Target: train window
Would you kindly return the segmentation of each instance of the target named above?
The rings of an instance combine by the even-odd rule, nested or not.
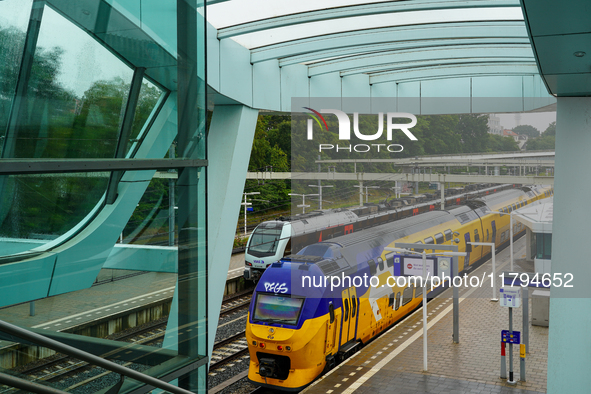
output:
[[[380,271],[383,271],[384,269],[384,263],[381,257],[377,257],[378,265]]]
[[[334,306],[330,301],[329,308],[330,324],[334,323],[335,319]]]
[[[394,305],[395,295],[396,294],[392,293],[389,295],[389,299],[388,306],[394,308]]]
[[[403,291],[402,301],[402,305],[406,305],[407,304],[412,300],[413,296],[413,287],[411,286],[407,286]]]
[[[502,232],[501,235],[500,241],[501,243],[505,241],[505,232]]]
[[[441,244],[445,242],[444,235],[441,233],[437,233],[439,234],[435,234],[435,236],[434,236],[436,244]]]
[[[445,236],[445,240],[448,241],[450,241],[451,240],[453,236],[453,232],[449,229],[448,229],[444,231]]]
[[[486,242],[490,241],[489,240],[489,238],[490,234],[488,229],[486,229]]]
[[[353,297],[351,297],[351,317],[354,318],[356,313],[356,299],[353,295]]]
[[[474,230],[474,242],[480,242],[480,237],[478,233],[478,230]]]
[[[370,271],[370,275],[373,276],[376,274],[376,264],[374,260],[369,260],[368,263]]]
[[[348,299],[346,299],[344,300],[345,310],[344,317],[344,321],[347,321],[349,316],[349,303]]]
[[[471,242],[470,237],[470,233],[466,233],[464,236],[466,244],[466,247],[465,252],[469,253],[472,252],[472,245],[468,242]]]
[[[433,244],[435,243],[433,237],[429,237],[425,239],[424,238],[424,243],[427,244]]]
[[[507,207],[504,207],[503,210],[504,213],[508,213]]]
[[[395,306],[395,310],[398,310],[401,305],[401,293],[399,292],[397,292],[396,296],[396,300],[394,306]]]
[[[516,210],[517,208],[515,203],[513,203],[512,206],[513,210]]]
[[[415,286],[415,298],[417,298],[421,296],[422,294],[422,290],[423,290],[421,286],[417,286],[416,288]]]

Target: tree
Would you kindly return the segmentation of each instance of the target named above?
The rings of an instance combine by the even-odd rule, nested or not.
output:
[[[556,132],[556,123],[555,121],[549,124],[549,125],[543,133],[542,136],[555,136]]]
[[[556,122],[551,122],[542,135],[537,138],[532,139],[528,140],[527,145],[527,150],[551,150],[555,149]]]
[[[516,127],[511,131],[519,135],[527,135],[529,139],[530,138],[535,138],[539,136],[540,136],[540,131],[534,127],[530,125],[521,125]]]
[[[488,116],[479,114],[465,114],[463,115],[459,115],[459,119],[457,129],[463,142],[463,152],[467,153],[478,152],[485,152],[488,139]],[[436,152],[440,154],[445,152]]]
[[[517,142],[511,137],[505,137],[498,135],[489,134],[489,139],[488,144],[489,150],[487,151],[494,152],[501,152],[514,151],[518,151],[519,149]]]

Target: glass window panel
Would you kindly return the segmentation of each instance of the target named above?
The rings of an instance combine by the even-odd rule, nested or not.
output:
[[[544,251],[544,234],[542,234],[538,233],[537,235],[536,233],[536,257],[539,259],[543,259]]]
[[[547,259],[551,259],[552,243],[552,234],[544,234],[544,258]]]
[[[150,115],[156,106],[164,91],[146,79],[144,79],[140,91],[131,132],[129,138],[125,152],[129,152],[132,147],[134,142],[141,138],[140,133],[145,125]]]
[[[22,54],[32,2],[31,0],[26,1],[20,0],[6,0],[0,2],[0,148],[2,147],[15,90]]]
[[[174,245],[174,228],[171,233],[170,225],[174,226],[175,220],[170,220],[172,215],[176,216],[176,202],[171,203],[169,198],[174,197],[174,193],[171,193],[171,185],[173,188],[176,180],[172,180],[161,178],[153,178],[122,233],[120,239],[121,243],[129,244],[170,246]]]
[[[130,68],[101,45],[47,5],[44,10],[32,70],[24,103],[26,108],[17,122],[15,158],[114,158],[120,126],[133,72]]]
[[[99,173],[81,173],[9,176],[4,177],[4,192],[2,204],[6,209],[4,218],[0,222],[0,237],[11,239],[3,242],[12,243],[29,244],[28,249],[40,245],[36,242],[31,240],[50,240],[55,239],[64,234],[81,221],[99,202],[104,194],[108,181],[110,173],[106,172]],[[0,247],[0,255],[11,254],[8,249]]]

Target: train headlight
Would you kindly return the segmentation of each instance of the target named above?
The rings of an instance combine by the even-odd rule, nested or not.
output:
[[[263,349],[266,347],[265,344],[266,343],[261,343],[263,342],[259,343],[259,347]]]
[[[246,262],[247,267],[248,266],[252,266],[252,263],[248,262]]]
[[[289,351],[291,351],[291,347],[290,346],[286,346],[286,350]]]
[[[282,351],[283,351],[283,346],[282,345],[278,345],[277,348],[277,350]]]
[[[257,341],[255,340],[253,340],[252,343],[253,346],[257,346]]]

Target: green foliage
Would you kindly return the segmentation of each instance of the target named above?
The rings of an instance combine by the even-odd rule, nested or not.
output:
[[[517,134],[522,135],[527,135],[529,139],[530,138],[535,138],[539,136],[540,136],[540,131],[536,128],[530,125],[521,125],[516,127],[512,129],[512,131]]]
[[[514,151],[518,151],[519,147],[516,141],[511,137],[505,137],[498,135],[489,134],[489,140],[488,144],[490,149],[488,150],[491,152],[499,152]]]
[[[551,150],[555,149],[556,122],[552,122],[542,134],[542,135],[537,138],[530,139],[527,143],[527,150]]]
[[[543,133],[542,136],[555,136],[556,134],[556,123],[555,121],[549,124],[549,125]]]
[[[17,119],[15,158],[94,158],[113,157],[115,150],[121,121],[122,111],[130,86],[120,78],[97,81],[81,96],[63,86],[60,76],[66,66],[62,64],[64,49],[59,47],[47,48],[36,47],[26,97],[22,98],[23,109]],[[107,174],[73,174],[71,175],[6,177],[0,208],[0,235],[21,238],[33,237],[52,238],[67,232],[94,208],[104,193],[108,182]],[[12,28],[0,29],[0,137],[4,135],[13,102],[25,37],[23,32]],[[145,84],[142,88],[132,130],[131,138],[135,138],[154,107],[160,95],[160,91],[152,85]]]
[[[555,135],[547,135],[549,136],[542,135],[541,137],[535,138],[531,140],[528,140],[527,145],[527,150],[551,150],[555,149]]]

